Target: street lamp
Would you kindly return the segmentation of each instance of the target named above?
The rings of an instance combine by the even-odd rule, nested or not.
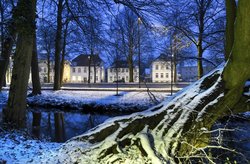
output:
[[[88,84],[90,84],[90,66],[91,60],[91,56],[89,54],[88,59]]]
[[[141,71],[140,73],[141,67],[141,61],[140,57],[141,59],[140,45],[140,25],[142,22],[140,16],[138,19],[138,68],[139,66],[138,71],[138,76],[139,88],[141,88],[140,79],[140,75]]]

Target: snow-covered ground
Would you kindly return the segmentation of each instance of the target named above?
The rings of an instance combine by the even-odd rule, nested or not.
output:
[[[91,105],[91,107],[100,106],[106,106],[105,110],[114,109],[121,111],[128,111],[134,110],[134,111],[146,109],[156,103],[152,100],[147,92],[119,92],[119,96],[115,96],[116,92],[112,91],[70,91],[62,90],[60,91],[43,91],[41,95],[36,96],[28,98],[28,103],[34,106],[38,105],[39,106],[47,106],[62,107],[78,109],[84,110],[85,105]],[[153,92],[155,98],[160,102],[164,100],[170,94],[167,92]]]
[[[54,151],[59,148],[61,144],[57,143],[53,143],[45,142],[37,140],[31,140],[27,138],[22,134],[17,132],[7,133],[3,132],[1,133],[0,134],[0,163],[7,162],[7,164],[19,164],[32,163],[33,159],[38,156],[42,155],[45,152],[49,154],[49,153]]]

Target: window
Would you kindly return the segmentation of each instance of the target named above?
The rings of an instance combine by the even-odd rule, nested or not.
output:
[[[90,76],[90,80],[92,80],[92,76]]]
[[[81,81],[81,76],[78,76],[78,81]]]
[[[122,72],[124,72],[124,68],[122,68]]]
[[[128,76],[126,76],[126,81],[128,81]]]
[[[158,78],[159,76],[157,72],[155,77]]]
[[[96,76],[96,81],[98,81],[98,76]]]
[[[87,67],[84,67],[84,73],[87,73]]]
[[[45,74],[47,71],[47,69],[45,67],[44,70]]]
[[[169,78],[169,74],[167,72],[166,74],[166,78]]]
[[[135,67],[134,72],[137,72],[137,69]]]
[[[129,70],[130,69],[126,68],[126,72],[129,72]]]
[[[73,73],[77,72],[76,71],[75,67],[74,69],[73,67]]]
[[[76,77],[74,76],[72,76],[72,81],[75,81],[76,79]]]
[[[110,81],[114,80],[113,79],[112,75],[111,77],[110,75]]]
[[[78,73],[82,72],[81,71],[81,68],[78,68]]]
[[[162,63],[161,68],[161,70],[164,70],[164,65]]]
[[[112,72],[112,67],[110,70],[111,74]]]
[[[158,70],[159,68],[158,64],[157,66],[156,64],[155,69]]]
[[[87,78],[85,76],[84,78],[84,82],[87,82]]]
[[[164,78],[164,74],[162,72],[161,74],[161,78]]]

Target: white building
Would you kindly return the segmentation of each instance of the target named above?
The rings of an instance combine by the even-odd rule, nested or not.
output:
[[[118,81],[128,83],[129,81],[130,76],[129,73],[129,69],[126,61],[120,61],[115,64],[113,64],[109,69],[108,67],[107,74],[108,72],[107,81],[108,83],[112,83],[118,80]],[[139,82],[138,78],[139,72],[139,71],[138,67],[134,67],[133,72],[133,81],[135,82]]]
[[[87,83],[89,80],[91,84],[92,83],[96,82],[97,83],[104,82],[105,78],[105,71],[103,62],[99,55],[87,55],[81,54],[72,60],[71,70],[70,76],[71,74],[71,82],[76,83]],[[89,71],[90,69],[90,73],[89,75]]]
[[[171,58],[170,58],[164,54],[162,54],[152,62],[151,68],[152,72],[151,71],[152,81],[154,83],[158,83],[171,82]]]
[[[39,72],[40,82],[43,83],[49,83],[47,82],[53,83],[54,81],[54,62],[51,61],[50,64],[50,70],[48,69],[48,65],[47,60],[39,60],[38,62]],[[50,75],[49,76],[51,77],[48,77],[48,71],[50,71]]]
[[[43,59],[42,59],[38,61],[39,72],[40,82],[43,83],[53,83],[54,81],[54,73],[55,75],[54,70],[54,61],[50,61],[50,70],[48,68],[48,61]],[[64,66],[63,78],[63,82],[69,82],[70,80],[70,65],[69,61],[66,60]],[[50,72],[48,76],[48,71],[51,71]]]

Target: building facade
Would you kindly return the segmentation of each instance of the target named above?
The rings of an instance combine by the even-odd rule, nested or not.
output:
[[[70,79],[72,83],[89,83],[87,82],[94,83],[99,83],[104,82],[105,78],[105,71],[103,62],[99,55],[87,55],[81,54],[72,60],[71,67]]]
[[[43,83],[53,83],[54,81],[54,61],[51,61],[50,64],[50,70],[48,68],[48,64],[47,60],[39,60],[38,64],[39,68],[39,72],[40,82]],[[70,63],[69,61],[65,61],[64,65],[63,82],[65,83],[70,82]],[[48,71],[50,71],[50,72],[48,76]]]
[[[118,80],[119,82],[123,82],[128,83],[130,78],[129,69],[128,65],[126,61],[116,61],[118,62],[114,62],[107,70],[107,82],[110,83],[116,82]],[[139,82],[138,75],[139,77],[139,71],[138,67],[134,67],[133,70],[133,82]]]
[[[107,73],[108,71],[108,77],[107,82],[110,83],[116,82],[118,78],[118,81],[128,83],[129,81],[129,76],[130,78],[129,72],[129,68],[116,68],[110,67],[112,68],[108,68]],[[139,82],[138,79],[139,71],[138,67],[134,67],[133,72],[133,78],[134,82]]]
[[[168,57],[164,54],[162,54],[152,62],[151,68],[151,72],[152,82],[155,83],[160,83],[171,82],[171,58]]]

